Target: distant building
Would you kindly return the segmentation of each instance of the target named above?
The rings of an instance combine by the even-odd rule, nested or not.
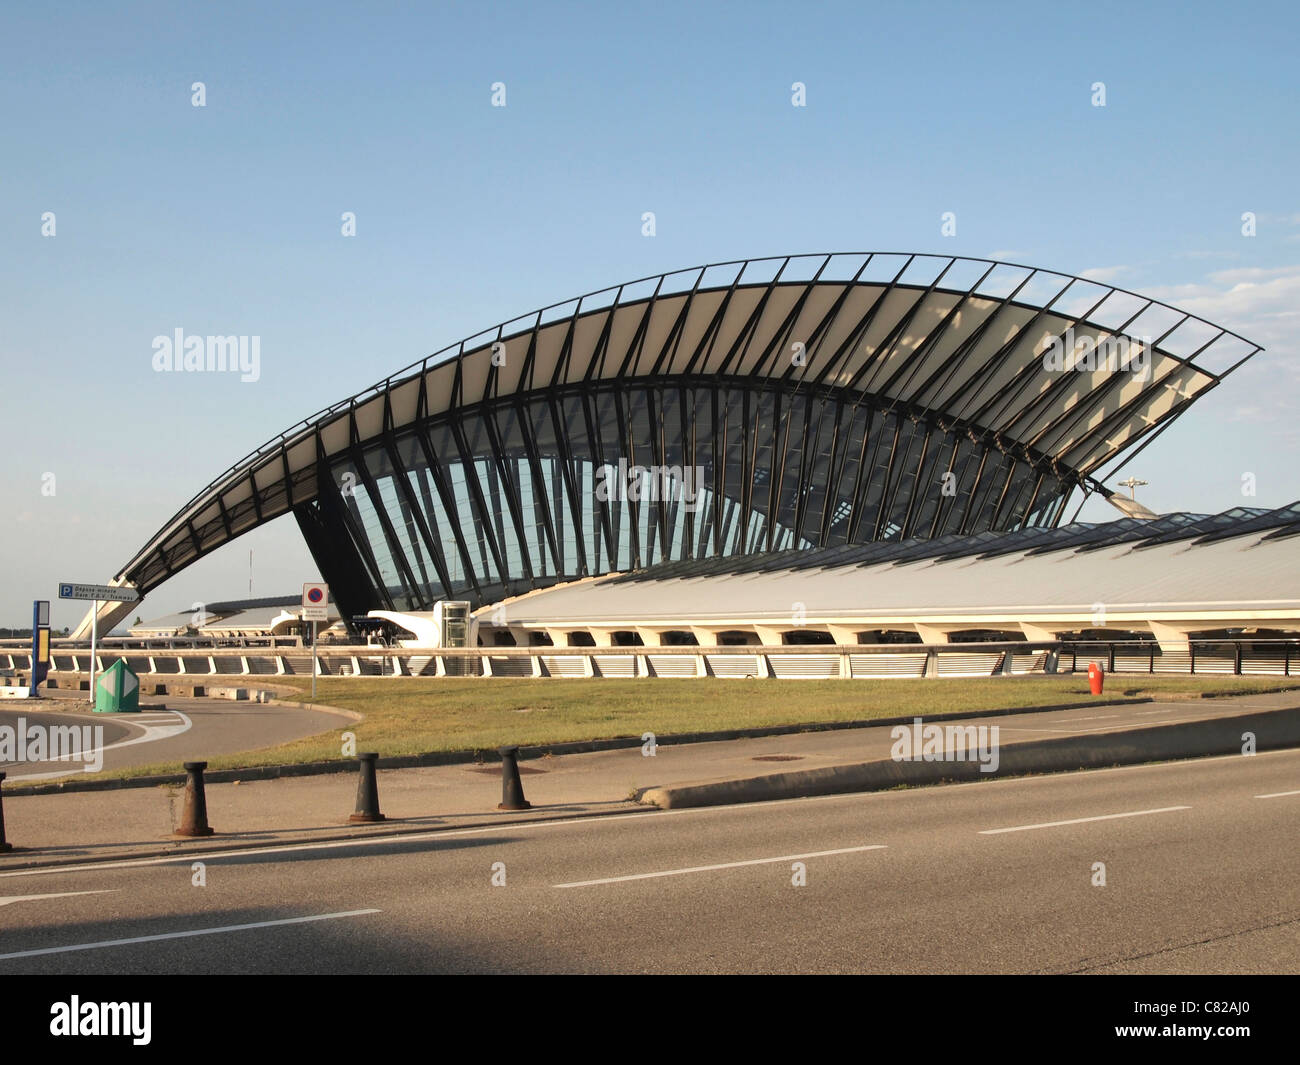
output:
[[[172,614],[130,626],[128,632],[131,637],[159,637],[204,636],[216,638],[283,636],[301,636],[310,640],[310,623],[303,623],[300,617],[301,599],[295,595],[207,604],[202,609]],[[329,602],[329,622],[318,623],[318,633],[322,634],[336,626],[342,632],[341,617],[334,603]]]

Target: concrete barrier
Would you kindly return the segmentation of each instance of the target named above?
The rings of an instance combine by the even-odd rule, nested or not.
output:
[[[978,761],[895,761],[891,759],[810,769],[740,779],[682,784],[645,790],[638,801],[666,809],[720,805],[882,790],[896,787],[981,780],[1035,773],[1047,773],[1242,753],[1245,733],[1254,735],[1256,751],[1300,746],[1300,709],[1284,709],[1218,719],[1164,725],[1124,731],[1000,745],[997,772],[982,772]],[[944,723],[940,717],[927,723]]]

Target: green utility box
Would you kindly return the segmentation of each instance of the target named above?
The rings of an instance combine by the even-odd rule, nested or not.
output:
[[[139,699],[140,692],[138,677],[127,665],[124,660],[118,659],[97,678],[94,711],[106,713],[140,712]]]

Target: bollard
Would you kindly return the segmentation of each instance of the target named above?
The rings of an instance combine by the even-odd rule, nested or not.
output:
[[[380,812],[377,793],[376,762],[379,754],[372,752],[358,754],[359,764],[359,774],[356,798],[355,812],[348,818],[349,822],[358,823],[368,823],[386,820],[385,816]]]
[[[502,776],[503,794],[502,802],[497,806],[498,810],[515,811],[530,809],[532,805],[524,797],[517,761],[518,745],[498,748],[502,759],[503,772]]]
[[[173,832],[174,836],[189,837],[202,837],[214,834],[214,830],[208,825],[203,773],[207,766],[207,762],[185,762],[184,767],[189,775],[185,790],[184,803],[180,826]]]
[[[1104,671],[1097,662],[1090,663],[1088,672],[1091,694],[1100,696],[1103,692],[1104,680]]]
[[[13,846],[6,841],[5,828],[3,810],[2,787],[3,782],[7,774],[0,770],[0,853],[10,852]]]

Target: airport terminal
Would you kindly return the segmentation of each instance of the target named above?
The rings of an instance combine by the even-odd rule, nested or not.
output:
[[[882,676],[980,675],[1061,669],[1062,642],[1107,641],[1109,662],[1183,671],[1206,668],[1291,673],[1300,618],[1300,506],[1157,515],[1118,488],[1118,473],[1190,407],[1261,348],[1242,337],[1157,301],[1087,279],[990,260],[910,254],[788,256],[705,266],[617,285],[505,322],[409,366],[279,434],[197,493],[126,562],[110,583],[147,597],[188,566],[261,525],[292,514],[332,596],[318,669],[336,673],[622,676]],[[280,598],[222,604],[136,623],[120,646],[145,673],[290,673],[313,668],[301,653],[308,636],[291,584]],[[138,603],[99,603],[96,623],[103,634],[139,613]],[[1079,524],[1072,518],[1091,496],[1114,505],[1114,520]],[[222,647],[254,651],[219,665]],[[54,669],[82,667],[70,647]],[[185,640],[215,652],[187,658]],[[90,636],[89,614],[73,640]],[[462,649],[466,659],[426,653]]]

